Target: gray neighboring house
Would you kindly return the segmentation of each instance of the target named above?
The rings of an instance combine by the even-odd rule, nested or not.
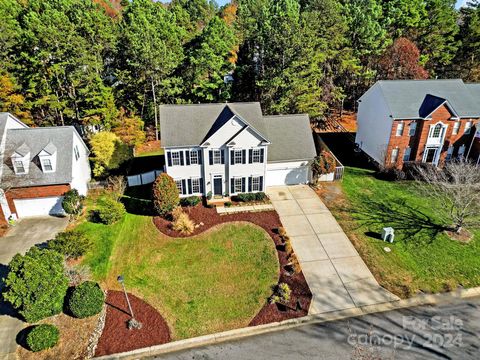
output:
[[[316,152],[308,115],[295,115],[263,116],[260,103],[232,103],[185,105],[160,105],[160,122],[162,146],[165,150],[166,163],[165,170],[175,181],[182,196],[200,195],[211,195],[217,197],[235,195],[239,193],[265,191],[266,186],[301,184],[310,182],[311,178],[310,164],[316,155]]]
[[[89,150],[73,126],[67,126],[30,128],[9,113],[0,113],[0,223],[5,223],[11,214],[18,218],[64,213],[61,204],[65,192],[71,189],[77,189],[81,195],[87,195],[87,185],[90,180]]]

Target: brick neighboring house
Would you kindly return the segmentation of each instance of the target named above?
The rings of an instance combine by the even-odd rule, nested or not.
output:
[[[476,161],[478,157],[474,139],[480,116],[480,89],[477,99],[474,95],[470,86],[459,79],[450,80],[406,80],[378,81],[359,99],[356,142],[360,148],[376,161],[384,166],[402,168],[406,162],[423,162],[441,166],[444,162],[455,158],[468,156]]]
[[[5,224],[11,215],[19,218],[33,216],[51,215],[63,213],[61,203],[65,192],[73,188],[77,189],[84,196],[87,192],[87,185],[90,179],[89,150],[73,126],[30,128],[9,113],[0,113],[0,224]]]
[[[471,157],[474,161],[476,158],[476,163],[480,165],[480,126],[477,126],[477,132],[473,144],[471,151]],[[477,104],[480,104],[480,83],[467,83],[466,85],[467,87],[473,95]]]

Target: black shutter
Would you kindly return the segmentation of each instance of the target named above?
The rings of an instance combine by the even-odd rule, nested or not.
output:
[[[230,161],[231,165],[235,165],[235,150],[230,150]]]
[[[172,159],[171,152],[169,151],[167,152],[167,156],[168,166],[171,167],[172,165]]]
[[[225,156],[225,152],[224,150],[220,150],[221,152],[221,164],[225,164],[225,158],[224,154]]]
[[[213,151],[211,150],[209,150],[209,164],[212,165],[213,165]]]
[[[184,164],[184,151],[179,151],[180,157],[180,165],[183,166]]]
[[[202,177],[200,180],[200,193],[202,193],[203,195],[204,191],[204,180]]]
[[[231,188],[230,193],[232,193],[230,194],[235,193],[234,180],[234,178],[231,178]]]
[[[264,148],[260,149],[260,162],[263,163],[264,161],[264,149],[262,149]]]
[[[244,150],[246,149],[242,150],[242,164],[246,164],[246,150]]]
[[[245,194],[246,190],[246,178],[242,178],[242,192],[244,192]]]
[[[251,149],[249,149],[249,162],[247,162],[251,164],[253,160],[253,150]]]
[[[252,177],[249,177],[248,180],[248,192],[252,192]]]
[[[188,179],[188,194],[192,194],[192,179]]]
[[[202,163],[203,152],[202,150],[198,150],[198,164],[201,165]]]
[[[182,179],[182,193],[184,196],[187,192],[186,185],[186,180],[184,179]]]
[[[188,150],[185,151],[186,161],[186,165],[190,165],[190,151]]]
[[[260,188],[259,191],[263,192],[263,176],[260,176],[259,184]]]

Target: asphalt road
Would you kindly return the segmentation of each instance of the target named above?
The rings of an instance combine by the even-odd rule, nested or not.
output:
[[[304,325],[300,327],[247,338],[242,340],[188,350],[155,357],[155,359],[184,360],[198,360],[221,359],[230,360],[259,359],[294,360],[309,359],[355,360],[400,359],[480,359],[480,297],[464,300],[453,300],[449,303],[433,306],[424,306],[368,315],[360,317],[326,323]]]

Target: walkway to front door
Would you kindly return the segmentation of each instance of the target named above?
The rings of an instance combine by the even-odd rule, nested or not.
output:
[[[312,189],[304,185],[282,186],[267,188],[267,193],[280,217],[282,223],[291,239],[293,248],[299,259],[302,269],[313,295],[309,313],[315,314],[400,300],[378,284],[350,241],[327,208]]]

